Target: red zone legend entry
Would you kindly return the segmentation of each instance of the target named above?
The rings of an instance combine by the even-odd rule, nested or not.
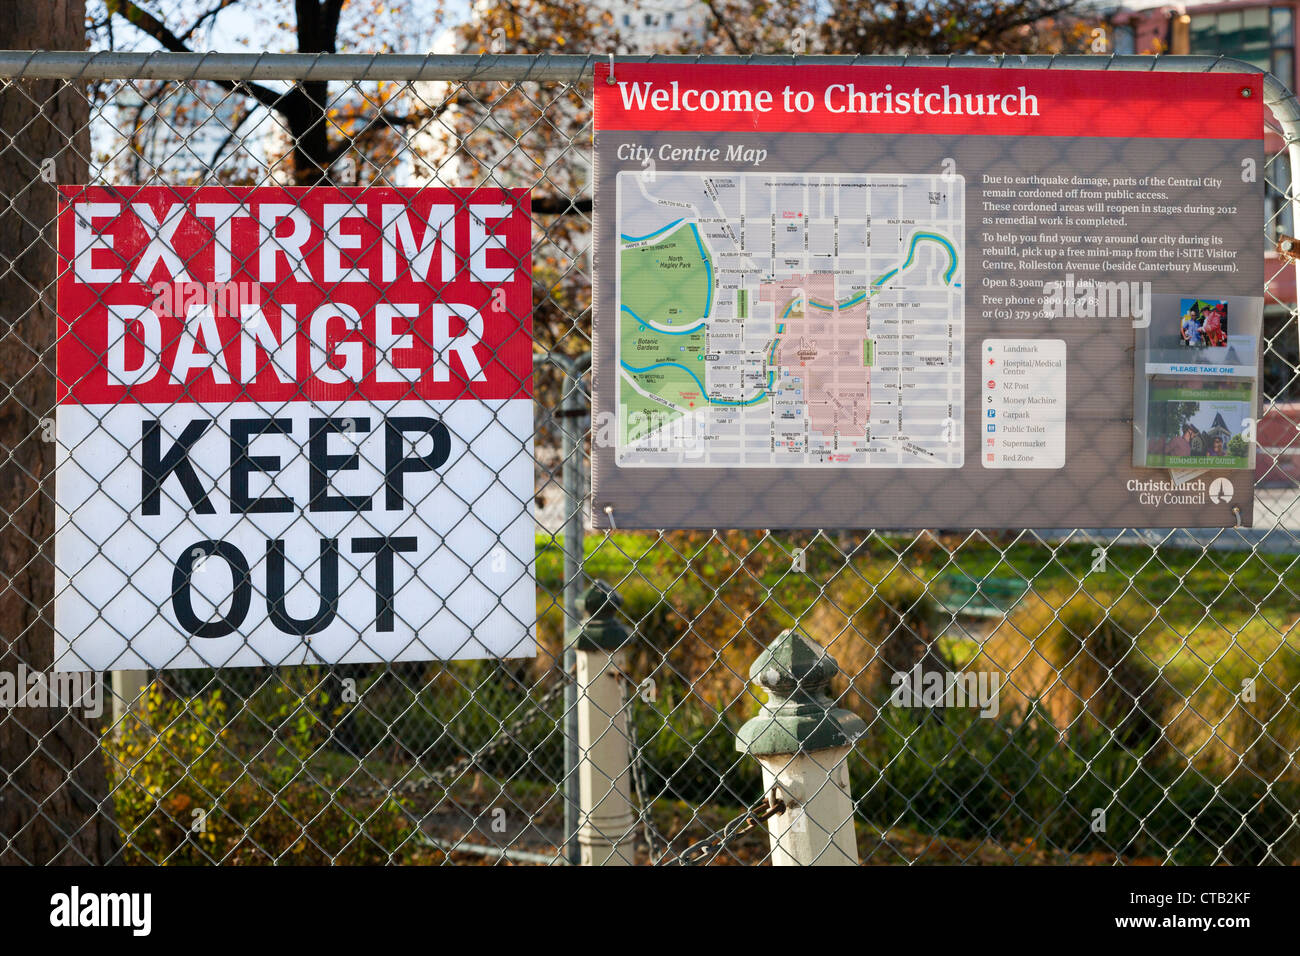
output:
[[[63,188],[58,227],[56,669],[83,670],[422,660],[535,654],[530,232],[526,190],[219,187]]]

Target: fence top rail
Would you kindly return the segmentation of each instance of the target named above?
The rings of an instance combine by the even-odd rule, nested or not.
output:
[[[387,80],[392,81],[530,81],[575,82],[591,76],[595,63],[609,60],[609,54],[426,54],[353,54],[0,51],[0,80],[13,79],[284,81],[318,80],[333,81]],[[1251,64],[1225,56],[1122,55],[896,55],[830,56],[808,55],[700,56],[640,55],[618,56],[616,63],[791,65],[854,65],[919,67],[1100,70],[1134,71],[1264,73],[1265,103],[1279,116],[1300,126],[1300,112],[1291,89],[1271,74]]]
[[[0,51],[0,78],[156,79],[161,80],[369,80],[424,81],[432,80],[577,81],[590,76],[596,62],[608,62],[608,54],[484,54],[480,55],[334,54]],[[705,56],[633,55],[616,57],[618,63],[793,65],[851,65],[928,67],[1203,72],[1267,73],[1252,64],[1222,56],[1069,55],[893,55],[832,56],[800,55]]]
[[[308,80],[341,81],[385,80],[400,82],[430,81],[577,82],[592,75],[595,63],[609,61],[609,54],[424,54],[330,54],[6,51],[0,49],[0,81],[16,79],[278,81],[291,82]],[[1264,75],[1264,101],[1281,123],[1289,145],[1300,141],[1300,105],[1287,85],[1272,74],[1244,61],[1222,56],[1126,55],[1006,55],[955,55],[837,56],[800,55],[704,56],[634,55],[615,57],[621,63],[788,65],[804,66],[841,65],[966,68],[1049,69],[1148,72],[1223,72]]]

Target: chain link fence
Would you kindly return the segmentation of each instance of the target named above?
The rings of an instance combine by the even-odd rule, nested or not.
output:
[[[626,773],[588,780],[587,810],[612,795],[631,812],[601,818],[605,843],[627,862],[759,864],[773,857],[764,828],[791,809],[737,742],[743,724],[788,693],[855,713],[867,727],[821,769],[852,795],[848,844],[867,863],[1294,863],[1300,860],[1298,549],[1300,538],[1300,397],[1294,269],[1274,248],[1293,228],[1289,150],[1296,142],[1295,99],[1269,79],[1268,234],[1259,241],[1269,280],[1255,529],[1159,532],[1107,529],[993,531],[591,532],[588,514],[592,60],[580,57],[483,57],[0,54],[6,230],[25,243],[4,265],[4,671],[50,673],[55,591],[54,552],[54,458],[56,186],[297,186],[526,188],[531,190],[535,421],[530,454],[535,472],[535,562],[538,653],[535,658],[115,672],[100,720],[84,705],[48,714],[29,700],[0,711],[0,857],[17,861],[107,859],[135,864],[325,862],[577,863],[584,823],[582,774],[597,746],[626,753]],[[892,678],[921,666],[947,674],[1002,679],[994,711],[891,706]],[[592,705],[586,653],[617,678],[617,694]],[[1086,68],[1151,69],[1155,60],[1089,57]],[[580,649],[589,615],[619,639]],[[1250,70],[1238,63],[1186,59],[1157,68]],[[1028,58],[1007,65],[1077,69],[1081,58]],[[811,639],[816,661],[778,636],[794,627]],[[789,654],[755,675],[750,666],[775,643]],[[619,592],[619,606],[601,590],[583,597],[597,579]],[[598,727],[579,727],[583,705]]]

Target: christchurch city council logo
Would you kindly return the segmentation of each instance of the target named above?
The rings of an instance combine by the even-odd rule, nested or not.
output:
[[[1214,480],[1211,484],[1208,492],[1210,501],[1216,504],[1228,502],[1232,499],[1234,492],[1234,487],[1230,480],[1224,477],[1221,477]]]

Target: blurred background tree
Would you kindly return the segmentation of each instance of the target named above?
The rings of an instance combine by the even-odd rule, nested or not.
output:
[[[589,275],[585,268],[590,224],[589,93],[578,85],[522,83],[335,83],[313,80],[296,84],[230,83],[136,83],[130,96],[116,95],[117,132],[125,141],[101,149],[123,181],[140,182],[159,172],[167,182],[286,182],[482,184],[529,187],[537,223],[537,331],[540,345],[576,354],[589,348]],[[570,3],[549,0],[507,0],[460,5],[430,0],[90,0],[88,26],[92,48],[324,53],[484,53],[919,54],[1106,52],[1093,20],[1074,14],[1075,0],[952,0],[918,3],[714,0]]]

